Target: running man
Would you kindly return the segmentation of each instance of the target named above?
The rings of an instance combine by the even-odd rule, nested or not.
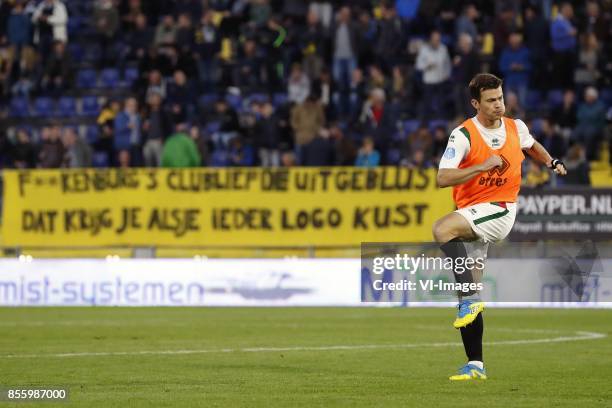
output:
[[[516,203],[521,183],[521,164],[524,158],[523,150],[536,161],[545,164],[558,175],[567,174],[565,166],[559,159],[552,158],[543,146],[534,139],[523,121],[504,117],[505,109],[502,88],[502,80],[491,74],[483,73],[475,76],[469,83],[471,102],[477,113],[473,118],[468,119],[451,132],[446,149],[440,162],[437,180],[439,187],[453,187],[453,198],[458,209],[438,220],[433,227],[433,235],[446,256],[455,259],[469,256],[465,242],[475,241],[486,254],[487,243],[500,241],[508,235],[514,223],[517,209]],[[457,316],[453,325],[460,330],[468,362],[450,380],[486,379],[482,353],[483,320],[482,313],[484,305],[476,291],[460,293]],[[483,271],[467,271],[461,274],[455,272],[455,279],[461,283],[479,282]]]

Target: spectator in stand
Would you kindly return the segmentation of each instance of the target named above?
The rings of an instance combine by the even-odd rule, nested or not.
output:
[[[599,79],[601,74],[599,68],[598,56],[601,50],[599,46],[597,38],[594,33],[582,35],[580,49],[578,56],[578,61],[577,68],[575,72],[575,81],[577,85],[581,87],[591,85],[595,85]]]
[[[379,21],[378,26],[378,34],[374,48],[377,63],[385,69],[389,71],[396,65],[401,56],[405,40],[404,41],[403,29],[401,20],[397,15],[395,7],[391,2],[387,3],[383,2],[381,8],[382,17]]]
[[[72,80],[72,60],[70,55],[66,50],[65,43],[58,41],[54,43],[52,55],[49,57],[40,85],[41,89],[54,92],[58,94],[71,86]]]
[[[282,153],[281,158],[281,166],[284,167],[295,167],[297,164],[297,159],[295,153],[290,151],[286,151]]]
[[[522,35],[518,32],[513,32],[510,36],[507,47],[502,51],[499,62],[499,68],[504,77],[505,93],[512,92],[517,94],[519,102],[522,106],[526,106],[527,91],[531,68],[530,52],[522,43]]]
[[[34,41],[42,58],[42,62],[45,63],[52,50],[52,45],[54,41],[59,41],[67,44],[68,38],[67,31],[68,15],[67,10],[63,2],[59,0],[43,0],[36,8],[32,16],[32,21],[35,27],[34,36]]]
[[[306,26],[304,31],[301,35],[299,41],[303,58],[302,63],[307,76],[311,78],[315,78],[319,76],[324,64],[324,58],[326,54],[326,42],[327,40],[326,33],[320,23],[318,15],[315,11],[311,9],[308,14],[306,20]]]
[[[141,153],[140,149],[141,143],[141,120],[138,111],[138,103],[135,97],[130,97],[125,100],[123,111],[118,113],[114,121],[114,146],[115,152],[127,151],[129,154],[131,166],[139,166],[141,163]]]
[[[470,3],[464,6],[462,14],[456,19],[455,26],[455,37],[460,39],[463,34],[468,35],[471,40],[471,44],[474,44],[478,42],[478,36],[479,38],[477,27],[475,22],[478,18],[479,14],[478,10],[475,5]]]
[[[118,152],[117,159],[117,167],[124,169],[131,167],[131,159],[130,154],[128,150],[122,150]]]
[[[316,136],[325,124],[325,114],[321,103],[316,95],[310,94],[303,103],[295,106],[292,111],[290,120],[294,133],[294,143],[299,163],[303,163],[302,151],[305,145],[309,144]]]
[[[525,112],[519,101],[517,94],[511,91],[503,95],[505,96],[505,116],[512,118],[518,119],[524,117],[525,117]]]
[[[413,156],[414,152],[418,150],[425,152],[431,151],[431,146],[433,141],[433,137],[429,129],[425,123],[421,123],[418,128],[412,133],[408,136],[403,147],[403,155],[405,159],[409,161],[411,156]]]
[[[469,34],[464,33],[459,36],[458,45],[458,51],[453,60],[453,93],[455,100],[455,114],[463,117],[472,116],[474,110],[470,102],[471,98],[468,87],[466,85],[477,73],[481,72],[481,61],[478,53],[474,50],[472,38]]]
[[[37,157],[37,150],[33,143],[31,142],[29,133],[24,129],[18,129],[16,137],[16,143],[10,150],[10,157],[12,160],[12,167],[19,169],[27,169],[36,167]]]
[[[197,147],[193,139],[184,133],[180,132],[174,134],[167,139],[163,146],[162,159],[162,167],[171,168],[177,168],[196,167],[200,166],[201,160]]]
[[[164,15],[161,21],[158,25],[155,32],[154,43],[155,47],[160,47],[172,45],[176,44],[177,28],[174,19],[172,15]]]
[[[593,87],[588,87],[584,92],[584,103],[580,104],[577,110],[577,124],[572,136],[573,140],[582,143],[586,148],[588,160],[596,160],[599,146],[603,140],[605,125],[606,127],[606,110],[604,105],[599,99],[598,91]]]
[[[150,45],[153,41],[154,35],[152,30],[147,24],[147,17],[143,14],[137,14],[134,19],[134,29],[127,35],[127,43],[129,47],[128,58],[135,60],[143,59],[145,56]]]
[[[560,133],[556,131],[555,127],[549,118],[543,118],[541,126],[541,132],[538,136],[538,140],[546,149],[552,157],[563,157],[567,150],[567,145],[566,141]]]
[[[304,146],[301,153],[302,157],[301,166],[329,166],[333,164],[335,160],[334,153],[335,155],[335,148],[333,143],[330,139],[330,134],[329,130],[325,128],[321,128],[313,140]]]
[[[205,167],[209,165],[210,161],[211,144],[209,140],[203,135],[198,126],[191,126],[189,134],[192,140],[193,140],[197,147],[200,158],[200,162],[199,165]]]
[[[220,37],[217,28],[213,22],[214,14],[212,10],[207,10],[202,16],[200,25],[195,33],[195,52],[198,64],[199,77],[204,87],[208,92],[217,78],[216,71],[217,67],[216,56],[220,49]]]
[[[93,23],[97,32],[97,39],[102,49],[102,55],[101,64],[104,66],[111,66],[115,59],[112,50],[113,44],[115,40],[117,32],[119,28],[119,16],[118,11],[113,2],[113,0],[97,0],[94,8]]]
[[[370,136],[363,138],[362,147],[359,149],[357,157],[355,161],[355,166],[360,167],[377,167],[380,163],[380,153],[375,149],[374,145],[374,141]]]
[[[21,1],[17,1],[13,7],[7,22],[7,30],[6,35],[11,48],[11,61],[8,66],[9,70],[13,67],[13,62],[17,62],[17,71],[13,75],[18,78],[26,72],[31,72],[34,66],[35,58],[34,51],[31,46],[32,32],[32,24],[30,18],[24,12],[24,6]]]
[[[219,131],[213,134],[213,140],[216,148],[227,148],[231,139],[240,135],[241,131],[238,115],[235,109],[229,105],[225,99],[219,99],[215,105],[215,118],[220,124]]]
[[[384,90],[380,88],[375,88],[370,93],[369,99],[364,103],[360,117],[360,122],[364,132],[372,136],[382,156],[385,157],[388,149],[391,135],[393,131],[393,127],[395,123],[395,119],[392,113],[386,103],[386,95]]]
[[[134,29],[136,25],[136,21],[139,15],[144,15],[141,0],[127,0],[127,9],[121,13],[122,24],[125,30],[130,31]]]
[[[341,91],[347,90],[350,80],[350,75],[357,66],[358,46],[358,33],[354,22],[352,21],[351,10],[348,6],[343,6],[338,12],[333,42],[334,46],[333,57],[333,76]]]
[[[51,127],[43,127],[41,131],[41,146],[38,157],[38,167],[43,168],[60,168],[63,163],[65,151],[64,147],[61,141],[61,129],[59,125],[55,125]]]
[[[176,34],[176,42],[182,51],[184,49],[191,50],[194,42],[194,32],[190,15],[186,13],[183,13],[178,15],[178,26]]]
[[[547,89],[549,82],[548,66],[549,62],[550,32],[548,23],[542,16],[539,8],[533,5],[527,5],[524,14],[524,24],[523,28],[524,40],[526,47],[530,50],[531,64],[531,86],[537,89]]]
[[[431,162],[426,158],[424,150],[420,149],[415,149],[409,159],[402,159],[400,162],[400,166],[407,167],[411,169],[427,169],[432,167]]]
[[[441,157],[445,150],[448,140],[448,133],[446,128],[442,126],[439,126],[434,129],[432,145],[431,147],[433,162],[435,167],[438,167]]]
[[[255,155],[252,146],[244,141],[241,136],[233,138],[230,142],[229,157],[229,166],[240,167],[244,167],[251,166],[255,164]]]
[[[573,8],[570,3],[566,2],[561,4],[560,11],[557,16],[552,22],[550,27],[551,43],[553,51],[552,70],[551,74],[556,80],[556,87],[567,89],[574,87],[574,70],[576,61],[576,41],[577,31],[571,21],[573,17]]]
[[[91,167],[92,163],[92,151],[91,146],[78,135],[75,129],[71,127],[66,127],[63,132],[62,139],[65,151],[63,167],[74,168],[82,168]]]
[[[586,15],[584,20],[580,27],[582,32],[595,35],[599,43],[604,44],[610,39],[611,30],[610,29],[612,22],[611,23],[609,13],[604,14],[602,15],[599,2],[592,0],[586,2]],[[608,12],[609,10],[609,4],[608,6]]]
[[[537,162],[531,160],[526,163],[527,170],[524,177],[522,179],[522,185],[527,187],[536,188],[544,186],[548,183],[550,178],[549,171]]]
[[[493,26],[494,48],[495,55],[499,55],[499,52],[507,46],[507,42],[511,33],[518,30],[519,26],[518,17],[515,8],[507,2],[494,2],[498,7],[498,13],[497,11]]]
[[[567,176],[563,178],[564,184],[571,185],[580,185],[589,186],[591,185],[590,178],[590,167],[585,155],[585,148],[580,144],[574,144],[568,151],[566,156],[564,159],[564,163],[568,171]]]
[[[357,156],[357,148],[352,138],[346,136],[338,125],[335,124],[329,128],[330,137],[334,144],[335,148],[335,165],[342,166],[353,166]]]
[[[148,75],[148,79],[146,89],[144,92],[144,100],[147,100],[150,94],[155,93],[160,95],[165,100],[167,93],[167,86],[166,81],[159,70],[153,68]]]
[[[143,117],[143,138],[144,142],[143,149],[144,166],[149,167],[159,167],[161,163],[163,141],[173,132],[173,124],[171,119],[167,113],[162,109],[162,99],[160,95],[156,93],[152,93],[147,100],[147,108]]]
[[[196,96],[194,87],[188,83],[187,77],[183,71],[178,70],[174,72],[173,79],[173,83],[168,88],[168,93],[167,102],[170,108],[171,113],[173,117],[172,120],[175,123],[183,123],[193,119],[195,112]]]
[[[255,124],[255,142],[261,166],[268,167],[278,167],[280,164],[280,152],[279,148],[280,142],[280,133],[278,127],[278,118],[274,116],[273,105],[269,102],[265,102],[260,109],[260,115]]]
[[[257,52],[257,43],[252,39],[246,39],[243,44],[240,55],[237,59],[234,70],[233,84],[248,93],[257,90],[262,84],[261,67],[262,63]]]
[[[421,111],[421,117],[425,119],[440,118],[445,116],[444,108],[447,82],[450,77],[451,69],[450,57],[446,46],[441,43],[441,37],[440,32],[434,30],[430,35],[429,43],[422,45],[417,55],[416,66],[417,70],[421,71],[424,87],[424,100]]]
[[[292,65],[292,67],[288,82],[288,100],[296,104],[300,104],[304,102],[310,93],[311,88],[311,84],[308,76],[304,73],[300,64],[296,63]]]
[[[553,109],[552,116],[558,124],[561,133],[565,140],[568,140],[576,124],[576,118],[577,112],[575,98],[575,94],[573,90],[566,90],[563,95],[563,100],[561,105]]]

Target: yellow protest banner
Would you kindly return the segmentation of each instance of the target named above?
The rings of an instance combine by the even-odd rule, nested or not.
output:
[[[286,168],[272,169],[250,168],[142,169],[99,169],[4,171],[3,241],[5,246],[104,246],[108,245],[175,246],[307,246],[358,245],[362,242],[414,242],[431,240],[431,226],[435,220],[454,209],[450,189],[437,189],[435,181],[435,171],[388,167],[372,169],[341,168]]]

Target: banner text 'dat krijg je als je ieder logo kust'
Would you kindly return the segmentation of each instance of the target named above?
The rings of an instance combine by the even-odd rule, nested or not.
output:
[[[364,241],[399,241],[414,242],[431,240],[431,226],[435,220],[454,209],[450,191],[436,188],[435,170],[416,170],[404,168],[386,167],[374,169],[354,168],[289,168],[277,169],[245,168],[56,170],[4,171],[3,245],[30,246],[167,245],[255,245],[259,246],[322,245],[358,245]]]

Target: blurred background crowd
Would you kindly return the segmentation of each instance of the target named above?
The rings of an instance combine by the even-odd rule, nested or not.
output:
[[[367,166],[394,165],[424,168],[436,166],[451,129],[473,114],[466,85],[476,72],[491,72],[503,77],[507,115],[525,120],[534,135],[555,157],[564,158],[570,172],[568,184],[589,184],[589,167],[595,163],[608,166],[612,94],[612,1],[500,0],[496,1],[404,0],[389,1],[219,0],[0,0],[0,168],[245,166]],[[547,185],[549,173],[535,164],[526,164],[525,184]]]

